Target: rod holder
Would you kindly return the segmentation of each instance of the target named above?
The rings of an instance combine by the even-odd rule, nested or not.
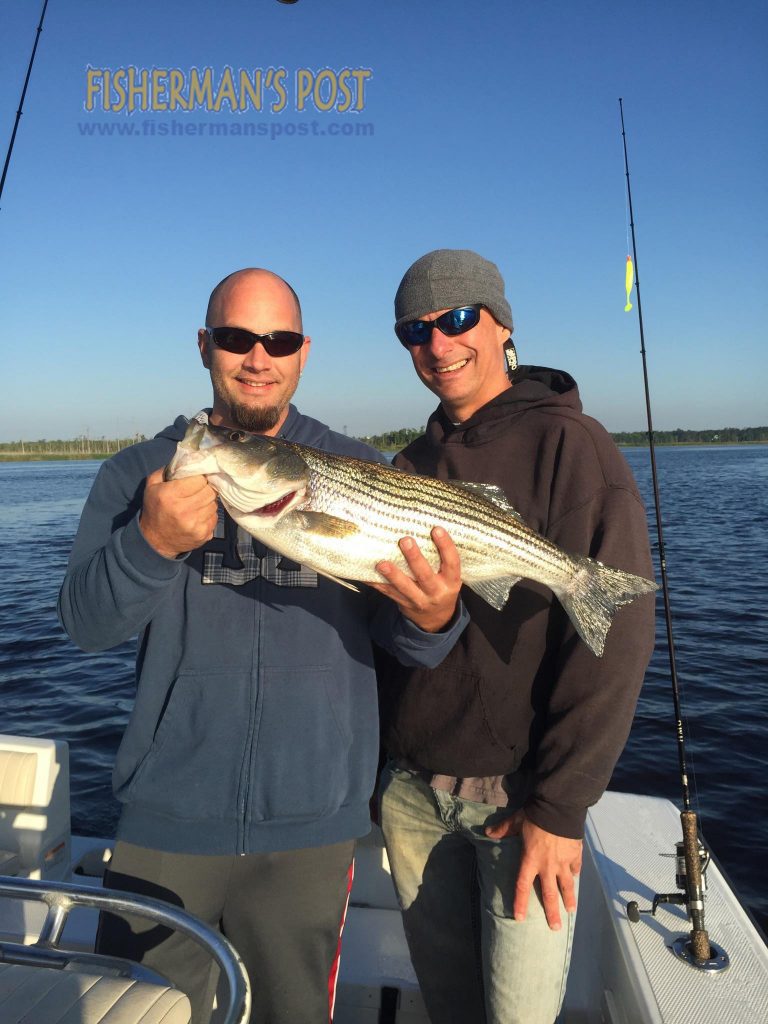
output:
[[[675,940],[669,947],[675,956],[682,960],[690,966],[706,973],[715,973],[723,971],[730,967],[730,959],[727,952],[717,944],[707,939],[707,947],[709,955],[703,959],[697,956],[694,952],[691,940],[681,936]]]

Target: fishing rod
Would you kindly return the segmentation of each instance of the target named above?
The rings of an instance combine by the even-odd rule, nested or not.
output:
[[[679,957],[694,966],[709,971],[721,970],[729,965],[728,956],[723,949],[710,941],[704,923],[704,874],[710,858],[699,841],[697,815],[691,804],[686,759],[684,732],[672,626],[671,611],[656,459],[639,276],[626,135],[623,110],[623,100],[619,98],[623,151],[632,246],[632,253],[644,383],[651,469],[667,639],[683,806],[681,817],[683,842],[676,844],[677,871],[676,883],[685,893],[655,894],[651,909],[640,910],[635,900],[627,904],[627,914],[633,922],[639,921],[641,912],[654,914],[660,903],[684,904],[692,927],[689,940],[677,939],[671,949]],[[632,309],[628,299],[626,310]],[[628,293],[632,283],[628,280]]]
[[[46,12],[48,0],[44,0],[42,11],[36,33],[34,44],[29,62],[12,133],[0,179],[0,197],[1,199],[19,124],[22,114],[24,101],[27,89]]]

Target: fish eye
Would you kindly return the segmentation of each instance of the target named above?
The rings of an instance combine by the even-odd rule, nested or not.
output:
[[[233,431],[229,433],[228,438],[231,441],[245,441],[247,435],[242,431]]]

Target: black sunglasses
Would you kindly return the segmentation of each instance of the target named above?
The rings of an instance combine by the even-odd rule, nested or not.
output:
[[[242,328],[222,326],[223,327],[205,327],[206,332],[216,346],[228,352],[244,355],[249,352],[257,341],[261,343],[269,356],[275,358],[284,357],[298,352],[304,344],[304,335],[298,332],[283,330],[272,331],[266,334],[257,334]]]
[[[414,320],[396,326],[395,331],[398,338],[405,347],[422,345],[428,343],[431,339],[434,328],[438,328],[442,333],[448,336],[454,336],[462,334],[474,328],[480,320],[481,303],[473,305],[455,308],[442,314],[433,321],[421,320]]]

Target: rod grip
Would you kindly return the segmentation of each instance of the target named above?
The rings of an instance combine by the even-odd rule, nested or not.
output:
[[[688,907],[693,927],[690,935],[692,955],[699,961],[709,960],[712,955],[708,935],[704,927],[704,919],[701,866],[699,851],[697,816],[694,811],[681,811],[681,819],[686,867]]]
[[[701,866],[699,851],[697,819],[696,813],[692,811],[681,811],[681,818],[686,866],[686,870],[689,886],[689,892],[700,894],[702,885]]]

